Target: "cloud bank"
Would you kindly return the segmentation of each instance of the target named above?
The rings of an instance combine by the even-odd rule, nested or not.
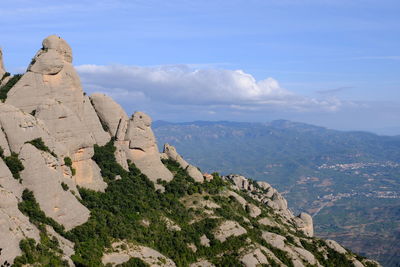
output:
[[[194,69],[187,65],[170,65],[151,67],[116,65],[81,65],[76,67],[81,77],[86,91],[90,93],[101,92],[108,94],[122,102],[133,101],[142,101],[147,103],[189,106],[218,107],[235,110],[260,110],[267,109],[300,111],[304,112],[320,110],[329,111],[337,111],[343,103],[336,98],[317,99],[298,95],[281,87],[276,79],[268,78],[257,81],[252,75],[240,70],[215,69],[211,68],[203,69]]]

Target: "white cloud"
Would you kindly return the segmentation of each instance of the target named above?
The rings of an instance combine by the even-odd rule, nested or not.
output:
[[[114,65],[103,66],[97,65],[82,65],[76,67],[81,77],[86,90],[90,92],[104,92],[123,102],[132,99],[149,102],[173,105],[217,106],[235,110],[249,110],[278,109],[301,111],[314,110],[319,109],[329,111],[335,111],[343,104],[338,98],[317,99],[301,96],[282,88],[274,78],[268,78],[257,81],[252,75],[240,70],[215,69],[211,68],[203,69],[194,69],[186,65],[172,65],[149,67]]]

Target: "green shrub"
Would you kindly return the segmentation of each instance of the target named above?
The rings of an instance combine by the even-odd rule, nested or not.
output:
[[[122,264],[116,265],[118,267],[148,267],[149,265],[140,259],[138,258],[131,258],[130,260]]]
[[[4,85],[0,88],[0,99],[3,103],[7,98],[7,94],[12,87],[19,81],[22,76],[22,74],[16,74]]]
[[[69,189],[69,187],[66,183],[62,182],[61,185],[64,191],[68,191]]]
[[[22,163],[19,159],[17,154],[13,152],[12,152],[10,156],[2,156],[3,159],[7,166],[10,170],[14,178],[19,180],[20,179],[21,179],[20,175],[20,171],[24,170],[24,167]],[[2,153],[1,153],[2,155],[4,154]]]
[[[70,168],[72,176],[75,176],[76,173],[76,169],[72,167],[72,161],[70,157],[65,157],[64,160],[64,164]]]
[[[51,239],[47,236],[45,230],[40,233],[41,240],[37,245],[35,240],[30,238],[26,239],[20,241],[20,248],[22,252],[22,255],[15,258],[13,266],[17,267],[21,267],[26,265],[41,266],[69,266],[67,261],[63,260],[61,257],[61,251],[59,248],[59,244],[57,239],[53,238]]]
[[[38,226],[38,225],[43,224],[49,225],[53,227],[55,231],[62,235],[65,235],[64,228],[65,227],[61,225],[55,221],[51,218],[47,217],[43,211],[40,208],[39,204],[37,203],[35,198],[33,192],[27,189],[26,188],[23,192],[22,197],[22,202],[18,203],[18,207],[20,211],[24,214],[29,217],[30,222]]]
[[[25,142],[31,144],[38,149],[42,151],[50,153],[53,156],[57,158],[57,155],[47,147],[42,139],[43,138],[37,138],[27,142]]]

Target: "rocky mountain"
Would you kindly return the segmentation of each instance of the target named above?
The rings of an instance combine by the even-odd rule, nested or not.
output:
[[[216,171],[226,174],[239,173],[258,180],[266,180],[280,191],[289,202],[289,207],[296,212],[306,211],[313,216],[315,223],[315,231],[317,236],[336,240],[362,255],[377,259],[385,266],[397,266],[400,262],[400,180],[400,136],[381,136],[364,132],[343,132],[291,121],[279,120],[267,123],[205,122],[172,123],[157,121],[152,126],[160,143],[167,142],[174,145],[185,157],[205,171]]]
[[[333,241],[313,237],[313,220],[305,211],[296,216],[288,209],[287,202],[279,192],[266,182],[257,182],[239,175],[221,176],[217,173],[203,173],[181,157],[173,146],[166,144],[160,154],[151,126],[151,117],[139,111],[129,117],[121,107],[110,98],[101,94],[87,95],[83,92],[79,78],[72,65],[72,51],[68,44],[58,36],[53,35],[46,38],[24,74],[13,76],[6,72],[0,57],[1,88],[0,121],[0,266],[261,266],[379,266],[378,263],[355,254]]]

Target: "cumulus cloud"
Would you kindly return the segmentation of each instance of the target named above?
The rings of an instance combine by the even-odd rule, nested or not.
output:
[[[211,68],[203,69],[194,69],[187,65],[173,65],[150,67],[115,65],[81,65],[76,67],[81,77],[86,90],[90,92],[104,92],[121,101],[132,99],[149,102],[175,105],[210,106],[221,106],[235,110],[285,109],[303,111],[319,109],[328,110],[337,110],[343,103],[337,98],[318,99],[301,96],[281,87],[276,79],[268,78],[257,81],[252,75],[240,70],[215,69]]]

